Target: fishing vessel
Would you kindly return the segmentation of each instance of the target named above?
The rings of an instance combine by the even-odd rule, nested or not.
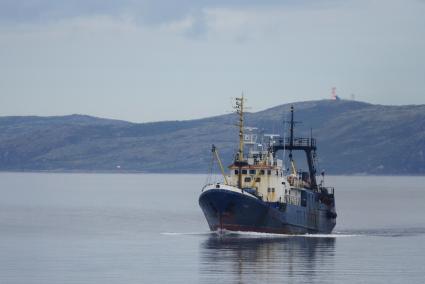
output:
[[[294,133],[294,106],[290,107],[289,135],[265,135],[261,137],[251,128],[244,127],[244,97],[236,98],[235,108],[238,115],[239,146],[233,162],[228,168],[230,172],[226,173],[216,148],[213,144],[212,151],[213,157],[219,166],[223,181],[205,184],[199,198],[199,203],[211,231],[245,231],[287,234],[298,234],[331,233],[336,224],[337,214],[335,208],[335,191],[333,187],[324,187],[324,172],[322,172],[322,181],[318,183],[316,177],[316,140],[312,137],[296,137]],[[305,154],[308,171],[297,170],[294,152],[301,152]],[[284,152],[283,156],[280,160],[278,154]],[[286,169],[285,160],[289,165]]]

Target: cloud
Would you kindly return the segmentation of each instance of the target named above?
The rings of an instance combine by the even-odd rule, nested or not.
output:
[[[288,0],[284,1],[272,0],[265,0],[261,1],[255,0],[159,0],[88,0],[59,1],[55,0],[24,0],[20,1],[12,0],[2,0],[0,3],[0,22],[12,24],[23,23],[44,23],[68,18],[97,16],[130,17],[141,23],[154,25],[183,20],[188,17],[194,17],[196,23],[202,23],[202,15],[206,9],[220,8],[241,9],[252,7],[262,8],[279,6],[292,7],[317,6],[317,3],[324,3],[335,2],[335,0],[321,0],[317,1],[309,0]]]
[[[335,5],[336,0],[265,0],[261,1],[257,0],[138,0],[75,0],[69,1],[47,0],[0,0],[0,26],[14,27],[19,26],[29,26],[33,27],[62,24],[67,21],[72,25],[76,22],[95,22],[99,19],[108,19],[117,23],[122,22],[126,29],[130,23],[136,27],[146,27],[174,33],[193,39],[205,38],[210,32],[222,30],[224,25],[227,32],[231,31],[236,33],[233,37],[240,41],[246,40],[249,36],[243,34],[243,25],[251,26],[254,31],[259,29],[255,24],[251,25],[246,16],[258,19],[268,13],[273,14],[275,10],[302,9],[315,9]]]

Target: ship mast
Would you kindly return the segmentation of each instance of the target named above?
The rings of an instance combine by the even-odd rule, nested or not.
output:
[[[292,154],[293,142],[294,124],[294,108],[292,104],[290,109],[291,113],[290,130],[290,136],[289,140],[290,152],[289,157],[292,163]]]
[[[239,116],[239,122],[237,125],[239,128],[239,149],[236,161],[236,163],[238,166],[238,187],[242,189],[242,177],[241,168],[244,162],[244,116],[243,118],[244,112],[244,99],[243,93],[240,98],[236,98],[235,106],[236,112]]]
[[[236,104],[235,109],[236,107],[236,112],[239,116],[239,122],[237,126],[239,127],[239,142],[238,161],[241,162],[244,160],[244,116],[243,118],[244,112],[244,100],[243,93],[240,98],[236,98]]]
[[[312,136],[312,131],[310,134],[310,138],[304,138],[300,137],[296,138],[294,136],[294,128],[297,122],[298,121],[294,121],[294,108],[292,105],[291,108],[290,135],[290,136],[288,141],[282,139],[279,143],[272,146],[273,153],[275,153],[279,150],[289,150],[289,157],[291,164],[292,174],[297,174],[296,169],[292,153],[293,150],[299,151],[300,150],[304,151],[306,155],[308,168],[309,168],[309,175],[311,182],[311,187],[313,190],[317,190],[316,171],[314,162],[316,147],[316,140]]]
[[[289,159],[290,161],[292,174],[296,175],[296,170],[293,158],[292,151],[294,144],[294,128],[295,124],[294,117],[294,107],[292,104],[290,109],[291,113],[290,129],[289,148],[290,148]]]

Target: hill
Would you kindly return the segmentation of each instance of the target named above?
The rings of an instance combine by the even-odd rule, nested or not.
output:
[[[78,115],[54,117],[0,117],[0,170],[5,171],[134,171],[157,172],[205,172],[209,165],[211,143],[217,144],[224,161],[230,163],[237,144],[236,118],[233,113],[209,118],[184,121],[169,121],[149,123],[135,123]],[[311,128],[318,141],[319,167],[332,174],[425,174],[425,105],[388,106],[352,101],[338,101],[322,100],[294,103],[296,120],[304,122],[295,129],[298,135],[310,135]],[[288,113],[290,105],[286,104],[266,110],[246,115],[247,125],[257,127],[266,133],[283,133],[283,120]]]

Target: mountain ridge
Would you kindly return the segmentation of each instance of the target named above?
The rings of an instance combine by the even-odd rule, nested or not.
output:
[[[63,116],[14,116],[0,117],[0,171],[50,171],[127,172],[206,172],[210,161],[210,148],[213,143],[218,146],[223,159],[226,164],[230,163],[237,144],[236,114],[227,114],[191,120],[183,120],[137,123],[120,120],[74,114]],[[386,106],[354,101],[345,101],[318,100],[279,105],[262,111],[246,113],[246,125],[257,127],[266,133],[283,132],[283,119],[288,117],[290,105],[294,105],[296,119],[304,122],[296,128],[297,136],[310,136],[311,127],[318,141],[319,166],[331,174],[425,174],[425,105]]]

